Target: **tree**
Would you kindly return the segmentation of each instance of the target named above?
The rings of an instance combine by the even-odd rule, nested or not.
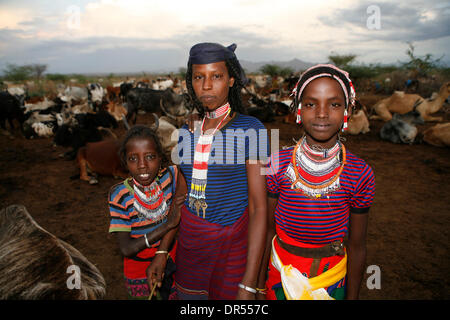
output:
[[[188,70],[184,67],[180,67],[179,70],[179,74],[182,79],[185,79],[187,71]]]
[[[266,64],[260,68],[260,71],[264,74],[266,74],[273,78],[274,78],[280,74],[281,69],[278,65],[272,64]]]
[[[328,55],[328,59],[337,67],[345,69],[350,63],[352,63],[357,56],[357,55],[352,54],[342,55],[337,54],[333,54],[329,56]]]
[[[19,66],[15,64],[7,64],[6,68],[4,70],[3,68],[4,78],[5,80],[16,81],[23,81],[28,79],[32,77],[33,71],[32,66],[28,65]]]
[[[430,71],[438,68],[438,65],[443,56],[438,59],[432,59],[432,54],[427,54],[421,57],[415,55],[414,52],[415,48],[412,42],[407,42],[409,46],[406,53],[410,59],[410,61],[403,63],[403,67],[407,69],[412,71],[414,77],[427,77]]]
[[[31,69],[37,81],[39,81],[41,78],[43,74],[47,69],[47,65],[45,64],[33,64],[29,66]]]

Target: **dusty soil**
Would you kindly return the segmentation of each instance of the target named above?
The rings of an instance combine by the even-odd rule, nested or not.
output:
[[[374,272],[365,274],[360,295],[361,299],[450,299],[450,284],[449,241],[450,211],[449,207],[450,191],[448,182],[450,178],[450,149],[433,147],[425,144],[397,145],[380,140],[378,133],[382,125],[381,121],[371,121],[371,132],[365,135],[347,136],[346,147],[367,161],[373,168],[376,178],[376,194],[369,221],[367,247],[367,266],[379,266],[381,273],[381,288],[369,290],[365,282]],[[80,250],[104,275],[107,285],[106,299],[127,299],[122,279],[122,259],[114,237],[108,233],[109,217],[107,203],[108,188],[120,181],[109,176],[99,177],[99,185],[92,185],[71,177],[78,173],[76,162],[62,159],[59,155],[68,150],[60,147],[53,148],[51,139],[27,140],[17,134],[14,140],[0,135],[0,200],[3,207],[13,204],[23,204],[42,227]],[[280,128],[280,145],[293,145],[292,138],[298,139],[302,133],[296,125],[282,124],[281,117],[275,122],[265,124],[269,129]],[[150,115],[138,115],[138,123],[152,123]],[[447,122],[450,118],[449,112],[441,111]],[[120,137],[124,132],[123,127],[114,131]],[[434,124],[429,123],[418,127],[420,131]]]

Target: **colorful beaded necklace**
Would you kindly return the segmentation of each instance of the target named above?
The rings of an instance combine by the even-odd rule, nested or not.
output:
[[[293,151],[292,159],[287,169],[285,174],[291,183],[291,189],[302,193],[311,198],[319,198],[324,195],[334,192],[340,188],[340,183],[339,178],[343,170],[346,163],[346,150],[344,146],[341,142],[337,141],[335,145],[331,148],[318,151],[311,148],[307,143],[305,137],[297,143]]]
[[[164,198],[164,193],[161,187],[160,182],[157,176],[152,183],[148,186],[142,186],[133,178],[134,201],[133,205],[140,218],[144,218],[151,221],[152,223],[156,222],[160,220],[167,215],[168,211],[168,207],[166,202]],[[144,191],[143,193],[141,190],[142,188]]]
[[[215,116],[219,115],[224,117],[221,120],[212,132],[207,134],[204,131],[204,125],[206,117],[209,117],[207,113],[203,120],[200,135],[195,148],[192,174],[191,187],[189,195],[189,207],[194,210],[196,210],[197,216],[200,216],[200,210],[202,210],[204,220],[206,216],[206,210],[208,206],[206,199],[207,174],[208,172],[208,162],[212,146],[214,135],[231,112],[230,104],[226,102],[226,104],[216,109],[221,111],[215,114]]]
[[[227,103],[220,107],[219,107],[212,111],[206,111],[205,114],[207,118],[211,119],[215,119],[220,117],[226,113],[229,112],[230,108],[230,105],[227,101]]]

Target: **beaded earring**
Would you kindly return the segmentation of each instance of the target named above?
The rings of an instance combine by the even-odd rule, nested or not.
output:
[[[296,123],[299,124],[301,123],[301,101],[298,106],[297,113]]]
[[[344,114],[344,120],[342,130],[342,132],[345,132],[348,128],[348,116],[347,109],[345,109]]]

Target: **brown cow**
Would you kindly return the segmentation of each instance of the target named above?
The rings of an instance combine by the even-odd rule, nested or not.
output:
[[[108,99],[110,102],[115,101],[119,101],[120,91],[120,86],[116,87],[112,86],[107,86],[106,91],[107,89],[107,95]]]
[[[88,182],[91,184],[97,184],[98,180],[94,177],[88,175],[88,171],[94,174],[105,175],[111,175],[115,177],[126,178],[128,175],[126,170],[122,165],[118,153],[120,146],[120,142],[115,139],[107,139],[99,142],[87,143],[86,146],[79,148],[77,155],[77,162],[80,169],[80,179]]]
[[[439,147],[450,147],[450,124],[448,121],[447,123],[437,124],[427,129],[423,132],[423,141],[431,145]]]
[[[22,205],[12,205],[0,211],[0,299],[29,300],[54,299],[75,300],[102,299],[106,292],[106,283],[100,271],[77,250],[69,244],[61,240],[41,227],[36,222]]]

